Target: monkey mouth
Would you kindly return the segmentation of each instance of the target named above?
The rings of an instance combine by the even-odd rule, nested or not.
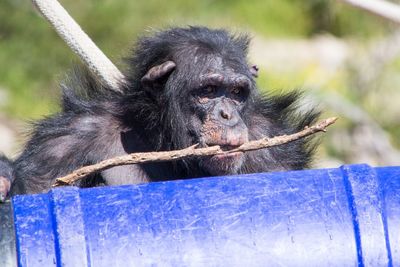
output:
[[[216,146],[218,145],[224,151],[226,151],[226,153],[219,154],[212,156],[211,157],[212,160],[223,161],[234,161],[241,158],[243,154],[243,152],[239,151],[231,152],[227,152],[229,151],[239,147],[241,145],[222,144],[212,143],[208,143],[210,144],[206,144],[206,147]]]
[[[235,160],[235,158],[240,158],[243,154],[244,153],[240,151],[230,152],[229,151],[239,147],[241,145],[222,144],[212,143],[208,143],[210,144],[206,144],[206,147],[217,146],[218,144],[223,151],[227,151],[225,153],[219,154],[210,157],[213,159],[216,160]]]

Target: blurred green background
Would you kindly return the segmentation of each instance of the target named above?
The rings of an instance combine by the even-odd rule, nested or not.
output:
[[[302,105],[318,105],[326,117],[334,115],[341,118],[321,139],[321,144],[314,167],[335,167],[341,164],[364,162],[373,165],[398,165],[400,161],[400,141],[398,137],[400,133],[400,27],[384,20],[336,1],[322,0],[295,0],[211,1],[172,0],[168,1],[146,0],[61,0],[62,4],[101,49],[122,69],[121,58],[127,54],[137,36],[152,30],[170,26],[203,25],[215,28],[226,28],[233,31],[250,33],[253,38],[249,57],[252,63],[259,65],[261,69],[258,85],[263,90],[277,92],[301,88],[307,93]],[[28,127],[27,121],[37,119],[57,111],[60,90],[58,85],[73,64],[79,60],[58,36],[45,20],[36,12],[29,0],[1,0],[0,5],[0,150],[11,156],[17,155],[24,143],[24,133]]]

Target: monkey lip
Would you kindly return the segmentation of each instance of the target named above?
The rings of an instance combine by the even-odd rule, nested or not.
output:
[[[213,144],[211,143],[206,145],[209,147],[219,145],[222,150],[227,152],[225,153],[224,153],[212,156],[211,158],[215,160],[235,160],[240,158],[243,154],[244,153],[240,151],[230,152],[227,151],[232,150],[239,147],[240,145],[221,144]]]
[[[219,145],[223,151],[226,151],[226,153],[218,154],[211,157],[214,160],[235,160],[240,158],[243,154],[244,153],[240,151],[230,152],[231,153],[227,152],[236,148],[240,146],[239,145],[235,146],[234,145],[222,144],[207,144],[208,147]]]

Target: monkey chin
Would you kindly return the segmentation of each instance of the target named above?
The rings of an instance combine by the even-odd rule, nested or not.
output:
[[[211,174],[209,175],[218,176],[236,174],[242,165],[244,160],[244,152],[233,152],[235,153],[230,153],[215,155],[207,158],[203,160],[202,164],[205,170],[209,172]]]

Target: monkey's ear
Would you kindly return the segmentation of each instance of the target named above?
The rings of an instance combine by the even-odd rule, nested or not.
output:
[[[253,77],[257,78],[258,76],[259,67],[257,65],[253,65],[251,66],[250,67],[250,73],[251,73]]]
[[[167,61],[159,65],[153,67],[142,77],[141,81],[143,86],[152,86],[153,84],[158,83],[175,69],[176,65],[173,61]]]

